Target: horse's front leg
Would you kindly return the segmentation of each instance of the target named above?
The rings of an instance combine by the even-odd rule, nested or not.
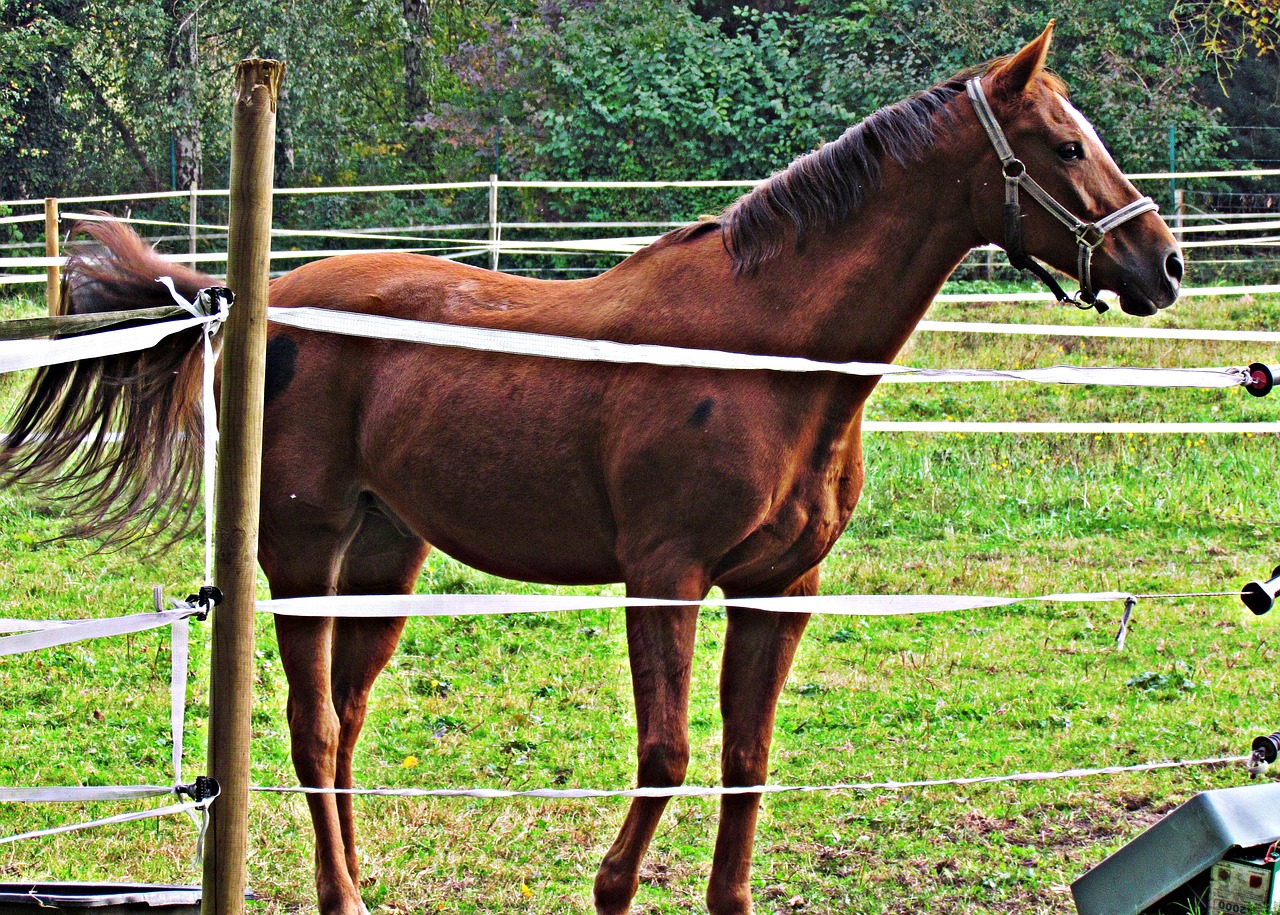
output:
[[[697,606],[627,609],[627,633],[638,729],[638,787],[672,787],[683,783],[689,759],[688,708],[692,658],[696,632]],[[638,886],[639,867],[668,801],[664,798],[634,798],[619,834],[604,858],[594,883],[595,906],[599,915],[625,915]],[[628,595],[701,601],[710,587],[704,571],[686,566],[679,570],[662,569],[628,582]]]
[[[722,776],[725,787],[747,787],[766,783],[769,754],[778,699],[808,619],[808,614],[773,613],[730,607],[724,651],[720,698],[723,722]],[[750,889],[751,855],[761,795],[727,795],[721,801],[721,814],[706,902],[712,915],[746,915],[753,910]],[[816,595],[819,575],[816,567],[783,592],[788,595]],[[728,598],[748,596],[743,594],[727,594]]]

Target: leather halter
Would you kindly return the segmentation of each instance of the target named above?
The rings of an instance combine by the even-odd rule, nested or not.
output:
[[[1081,220],[1060,204],[1028,175],[1024,163],[1015,156],[987,100],[979,76],[966,81],[966,90],[980,121],[1000,160],[1005,181],[1004,226],[1004,247],[1012,266],[1032,273],[1048,286],[1060,303],[1069,303],[1085,309],[1092,307],[1102,313],[1108,307],[1097,298],[1091,279],[1091,259],[1093,251],[1101,244],[1107,232],[1144,213],[1158,211],[1158,205],[1149,197],[1143,197],[1092,223]],[[1071,232],[1078,246],[1078,278],[1082,288],[1073,296],[1067,295],[1048,270],[1025,253],[1022,236],[1020,192],[1023,188],[1052,216]]]

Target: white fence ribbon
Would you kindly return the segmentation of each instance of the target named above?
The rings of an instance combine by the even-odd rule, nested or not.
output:
[[[92,828],[120,824],[186,812],[202,811],[207,809],[209,801],[196,802],[192,801],[148,810],[131,812],[85,822],[32,831],[0,838],[0,845],[7,844],[23,840],[45,837]]]
[[[141,613],[112,618],[84,620],[52,626],[44,625],[34,630],[0,638],[0,656],[22,653],[88,639],[134,633],[166,626],[196,614],[198,610],[182,608],[168,611]]]
[[[30,631],[54,629],[76,624],[87,620],[34,620],[11,618],[0,618],[0,633],[30,632]]]
[[[196,302],[191,302],[178,292],[171,277],[158,277],[156,281],[166,286],[175,302],[190,313],[207,321],[203,338],[202,414],[203,420],[203,493],[205,513],[204,585],[212,584],[214,543],[216,454],[219,432],[214,393],[216,358],[211,340],[227,317],[230,305],[225,295],[217,294],[217,309],[213,307],[212,297],[216,294],[209,289],[199,289]]]
[[[184,743],[186,689],[189,665],[189,635],[190,623],[188,617],[174,621],[171,632],[170,709],[171,747],[171,762],[174,786],[182,784],[182,762]]]
[[[171,335],[206,323],[214,318],[193,317],[174,321],[157,322],[133,327],[52,339],[0,341],[0,373],[89,359],[149,348]]]
[[[1202,341],[1280,343],[1280,331],[1246,331],[1214,329],[1153,328],[1099,325],[1072,325],[1016,324],[984,322],[958,322],[923,320],[917,324],[916,331],[1029,335],[1191,340]]]
[[[1079,768],[1060,771],[1028,772],[999,775],[904,781],[854,782],[815,786],[801,785],[759,785],[747,787],[705,786],[684,786],[611,790],[599,789],[412,789],[326,789],[299,787],[250,787],[252,792],[288,794],[335,794],[401,797],[462,797],[487,799],[533,798],[556,799],[608,798],[669,798],[769,794],[830,792],[895,792],[911,789],[1013,782],[1031,782],[1237,763],[1249,761],[1248,755],[1177,761],[1159,762],[1097,768]]]
[[[1127,592],[1064,593],[1029,597],[1001,597],[966,595],[833,595],[747,598],[711,598],[700,601],[690,601],[613,596],[473,594],[413,595],[372,595],[292,598],[257,601],[257,611],[289,616],[362,618],[453,617],[580,611],[618,608],[669,607],[696,605],[706,607],[739,607],[764,611],[859,616],[887,616],[954,611],[1007,606],[1023,602],[1120,602],[1131,595]]]
[[[173,786],[134,785],[130,786],[81,786],[59,787],[0,787],[0,803],[80,803],[144,799],[173,794]]]
[[[299,328],[369,338],[394,340],[491,352],[572,360],[730,370],[766,370],[796,372],[831,372],[846,375],[939,382],[960,382],[1020,380],[1062,384],[1089,384],[1119,386],[1225,388],[1242,385],[1250,379],[1245,368],[1177,369],[1061,366],[1020,370],[951,369],[922,369],[890,364],[861,362],[831,363],[796,357],[765,356],[648,344],[627,344],[614,341],[581,339],[518,331],[479,328],[303,307],[286,309],[268,308],[268,317],[273,322]]]

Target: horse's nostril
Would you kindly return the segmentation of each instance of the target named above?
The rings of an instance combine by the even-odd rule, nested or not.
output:
[[[1166,273],[1170,280],[1176,285],[1181,283],[1184,272],[1184,264],[1182,258],[1176,251],[1168,255],[1165,262],[1165,267]]]

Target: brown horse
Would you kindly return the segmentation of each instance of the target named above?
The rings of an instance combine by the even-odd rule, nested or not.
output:
[[[410,592],[432,543],[477,568],[510,578],[569,585],[624,581],[629,595],[697,601],[718,585],[729,597],[815,594],[820,562],[845,528],[863,483],[860,419],[876,379],[579,363],[422,346],[276,328],[269,343],[260,558],[275,597]],[[272,305],[315,307],[558,335],[848,361],[892,361],[950,272],[974,245],[1005,240],[1002,165],[965,89],[965,78],[979,75],[993,114],[1028,173],[1065,209],[1092,221],[1131,207],[1139,197],[1044,66],[1051,28],[1015,55],[962,75],[883,110],[778,174],[716,218],[675,231],[597,278],[566,282],[536,281],[409,254],[342,256],[303,266],[271,284]],[[100,526],[120,530],[157,495],[172,495],[199,439],[190,377],[197,340],[191,334],[137,361],[45,371],[23,405],[4,461],[10,473],[49,479],[69,456]],[[374,681],[394,650],[405,621],[283,618],[275,620],[289,688],[288,713],[296,773],[307,787],[352,786],[352,755]],[[806,623],[804,615],[729,610],[721,682],[723,784],[751,787],[765,782],[776,702]],[[678,786],[688,762],[687,709],[697,609],[692,607],[626,613],[638,729],[638,785]],[[1091,244],[1091,283],[1118,292],[1124,311],[1148,316],[1176,300],[1182,269],[1176,243],[1157,215],[1141,211],[1114,232],[1080,241],[1039,204],[1028,201],[1018,221],[1026,253],[1074,275],[1081,247]],[[72,266],[71,307],[76,311],[159,304],[168,296],[155,277],[171,274],[187,297],[213,280],[162,262],[125,229],[90,229],[111,255]],[[320,910],[327,915],[362,913],[351,797],[315,794],[308,799],[315,829]],[[706,899],[712,913],[750,912],[749,870],[760,795],[724,797]],[[598,912],[626,913],[666,800],[636,798],[594,881]],[[126,426],[122,458],[105,451],[96,460],[118,482],[98,483],[93,458],[58,452],[57,442],[100,427],[114,410]],[[114,512],[93,501],[103,491],[117,499]]]

